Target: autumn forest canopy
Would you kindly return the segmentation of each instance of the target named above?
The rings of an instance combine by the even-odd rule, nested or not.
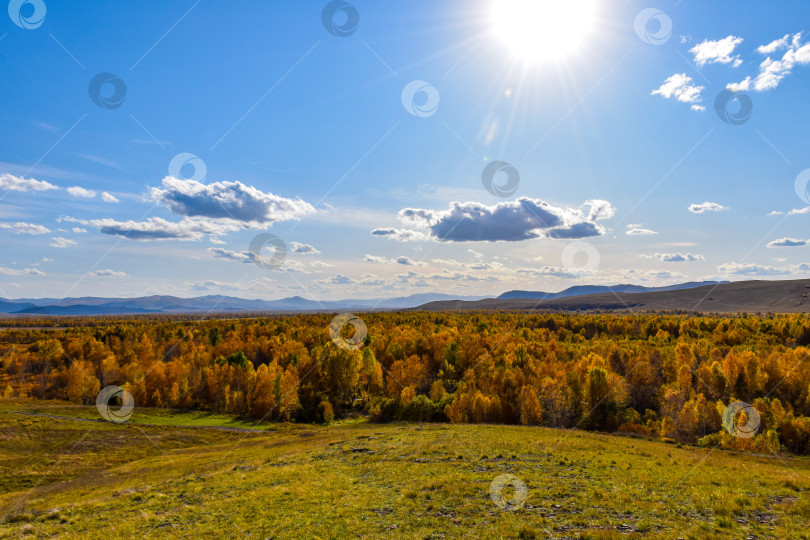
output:
[[[132,394],[137,407],[208,410],[266,421],[324,422],[362,414],[377,422],[395,421],[516,424],[630,433],[688,443],[759,452],[810,454],[810,372],[807,368],[810,321],[805,315],[721,317],[673,315],[580,315],[500,313],[403,313],[363,313],[368,334],[356,351],[336,346],[327,330],[334,315],[299,315],[228,320],[156,317],[59,321],[25,321],[30,326],[0,330],[0,387],[4,398],[27,397],[93,404],[100,389],[117,384]],[[759,417],[755,437],[738,437],[723,427],[723,413],[736,401],[752,405]]]

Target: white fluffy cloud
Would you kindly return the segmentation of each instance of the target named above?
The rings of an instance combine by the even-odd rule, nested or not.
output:
[[[808,245],[808,240],[801,239],[787,238],[783,238],[772,241],[766,245],[770,248],[779,247],[799,247]]]
[[[744,39],[730,35],[725,38],[716,41],[706,40],[690,49],[690,53],[694,54],[694,60],[698,66],[702,66],[708,63],[716,63],[731,64],[736,67],[743,63],[738,55],[733,55],[735,49]]]
[[[543,266],[538,268],[518,268],[517,272],[535,277],[548,277],[568,279],[574,279],[589,275],[593,272],[571,268],[567,268],[552,266]]]
[[[759,276],[782,275],[789,274],[791,270],[784,268],[748,263],[725,263],[717,267],[717,270],[723,274],[728,275]]]
[[[0,267],[0,275],[13,276],[29,275],[44,276],[45,274],[39,270],[35,268],[20,269],[4,267]]]
[[[366,255],[363,261],[379,264],[398,264],[408,266],[426,266],[426,262],[415,261],[406,256],[400,256],[393,259],[381,256]]]
[[[93,198],[97,195],[95,191],[89,190],[82,187],[76,186],[66,188],[67,193],[73,197],[82,198]]]
[[[673,98],[680,102],[694,104],[702,102],[701,94],[705,87],[696,85],[692,83],[693,79],[685,74],[674,74],[667,79],[658,89],[652,91],[651,95],[660,95],[667,99]]]
[[[221,248],[208,248],[206,251],[215,257],[234,261],[246,264],[256,262],[257,258],[253,252],[237,252]]]
[[[698,254],[684,253],[657,253],[653,255],[641,256],[645,258],[653,258],[661,262],[692,262],[705,260],[704,256]]]
[[[588,200],[579,208],[555,207],[541,200],[523,197],[516,200],[489,205],[472,202],[452,202],[448,210],[434,210],[407,208],[400,211],[398,217],[404,223],[419,229],[427,229],[432,240],[447,242],[475,242],[520,241],[543,237],[565,239],[574,239],[604,235],[606,229],[594,222],[612,217],[616,210],[605,200]],[[392,229],[375,229],[371,235],[391,237],[400,241],[409,236],[414,239],[419,239],[419,231]]]
[[[113,203],[117,203],[120,201],[116,197],[107,192],[102,192],[101,197],[104,202]]]
[[[376,228],[371,231],[371,236],[376,236],[389,238],[399,242],[425,241],[430,239],[429,235],[421,232],[407,229],[389,228]]]
[[[693,213],[700,214],[709,211],[713,212],[717,212],[722,211],[728,208],[717,203],[711,202],[705,202],[698,204],[691,204],[688,208],[689,211]]]
[[[379,256],[375,256],[368,254],[364,257],[364,261],[379,264],[387,264],[393,262],[393,260],[386,257]]]
[[[12,230],[16,234],[28,234],[32,235],[45,234],[52,232],[49,229],[41,225],[22,222],[18,222],[14,223],[0,223],[0,229]]]
[[[2,174],[0,177],[0,189],[21,192],[54,190],[59,189],[58,187],[45,181],[41,181],[33,179],[27,179],[8,174]]]
[[[757,47],[756,51],[764,55],[771,54],[788,46],[791,35],[787,34],[779,39],[775,40],[768,44]]]
[[[290,252],[294,253],[305,254],[318,254],[321,252],[312,246],[308,244],[296,242],[291,242],[288,246]]]
[[[191,180],[183,180],[167,176],[163,181],[163,188],[152,188],[151,193],[152,198],[167,205],[173,213],[184,216],[214,219],[228,219],[249,224],[264,224],[295,219],[314,212],[314,208],[308,203],[300,199],[289,199],[245,185],[240,182],[219,182],[204,184]]]
[[[307,263],[286,259],[274,270],[284,272],[318,272],[325,268],[331,267],[332,265],[319,261],[314,261]],[[257,254],[249,251],[238,252],[221,248],[209,248],[205,251],[217,258],[224,259],[246,264],[257,262]]]
[[[77,245],[75,241],[67,239],[63,237],[53,237],[50,246],[58,248],[66,248],[70,246]]]
[[[111,269],[100,269],[102,270],[97,270],[90,273],[91,276],[100,277],[127,277],[126,272],[120,271],[115,271]]]
[[[625,234],[631,236],[637,236],[652,235],[659,234],[655,231],[647,228],[644,228],[643,224],[628,224]]]
[[[215,222],[210,220],[186,218],[180,222],[171,222],[161,218],[150,218],[145,221],[127,221],[121,222],[110,218],[93,220],[85,220],[67,217],[61,220],[96,227],[103,234],[121,236],[136,240],[164,240],[173,239],[186,241],[199,240],[207,235],[217,237],[242,228],[239,224],[231,222]]]
[[[395,259],[395,262],[402,265],[411,266],[425,266],[426,263],[418,261],[415,261],[406,256],[400,256]]]
[[[810,43],[802,44],[802,33],[798,33],[792,36],[787,35],[766,45],[758,47],[757,51],[763,54],[769,55],[781,50],[785,50],[780,59],[774,59],[769,56],[760,64],[758,74],[754,77],[748,76],[743,81],[728,84],[727,89],[734,91],[764,91],[776,88],[785,77],[790,74],[796,65],[804,65],[810,63]]]

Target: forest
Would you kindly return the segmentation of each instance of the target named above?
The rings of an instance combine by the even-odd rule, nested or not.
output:
[[[352,416],[368,416],[372,422],[401,421],[535,425],[627,433],[668,441],[763,453],[810,454],[810,372],[806,363],[810,341],[810,318],[803,315],[703,316],[676,314],[582,314],[489,312],[455,313],[398,312],[361,314],[368,335],[353,348],[339,347],[330,337],[328,328],[335,314],[318,314],[212,319],[177,316],[27,320],[0,321],[0,388],[3,398],[40,398],[93,404],[100,389],[117,384],[132,394],[137,407],[205,410],[270,422],[328,422]],[[740,437],[723,428],[723,415],[734,402],[750,403],[759,415],[755,435]],[[347,324],[342,330],[349,339],[354,328]]]

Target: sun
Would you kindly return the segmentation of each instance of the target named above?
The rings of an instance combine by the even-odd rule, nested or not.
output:
[[[492,7],[492,18],[495,34],[518,58],[527,63],[531,63],[560,60],[577,50],[592,31],[596,17],[596,0],[494,0]]]

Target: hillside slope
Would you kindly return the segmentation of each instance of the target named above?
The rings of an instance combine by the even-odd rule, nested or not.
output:
[[[268,424],[266,433],[237,433],[182,425],[185,416],[192,420],[200,413],[173,413],[172,425],[154,426],[153,411],[138,408],[128,424],[85,422],[13,413],[34,409],[61,415],[92,414],[94,407],[73,407],[38,401],[0,401],[0,451],[5,466],[0,471],[0,537],[123,538],[476,538],[805,538],[810,495],[810,463],[806,459],[740,454],[588,432],[517,426],[347,423],[327,426]],[[526,485],[522,496],[508,486],[500,493],[504,500],[521,503],[504,510],[492,501],[493,481],[505,474],[513,475]]]
[[[745,281],[703,286],[689,289],[636,293],[614,292],[545,300],[535,299],[488,299],[477,301],[443,301],[427,303],[416,309],[434,311],[483,309],[500,310],[529,310],[533,309],[567,311],[590,310],[619,311],[623,310],[640,311],[691,311],[707,313],[761,312],[798,313],[810,312],[810,279],[777,281]]]
[[[616,292],[635,293],[652,292],[687,289],[727,282],[707,281],[702,282],[686,282],[667,286],[655,287],[648,287],[630,284],[620,284],[611,286],[599,285],[579,285],[570,287],[562,291],[554,293],[539,291],[511,290],[498,296],[497,299],[552,299],[565,298],[584,295]]]

